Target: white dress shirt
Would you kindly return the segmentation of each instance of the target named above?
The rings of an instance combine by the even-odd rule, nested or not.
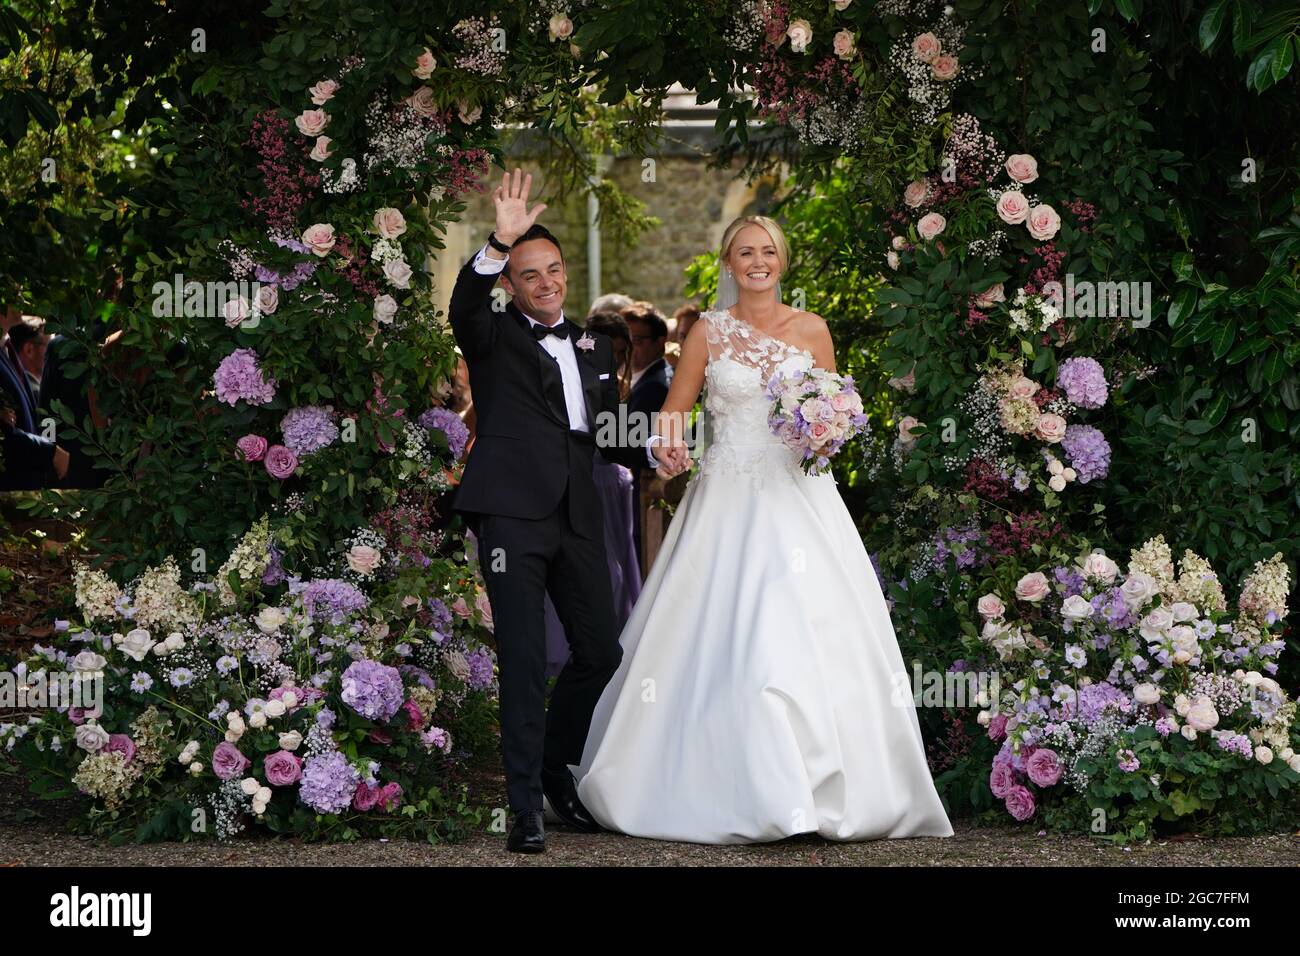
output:
[[[571,430],[592,432],[588,418],[581,377],[571,336],[563,338],[553,335],[544,335],[538,344],[556,360],[561,372],[565,399]],[[478,252],[473,261],[473,269],[481,275],[500,274],[509,258],[497,259],[488,255],[486,243]],[[653,453],[653,446],[660,440],[660,436],[651,436],[646,447],[647,457],[652,468],[657,468],[659,464]],[[533,326],[545,325],[520,310]],[[563,312],[560,321],[564,321]]]

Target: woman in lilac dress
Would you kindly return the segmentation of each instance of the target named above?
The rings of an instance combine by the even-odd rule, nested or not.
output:
[[[593,461],[593,473],[598,495],[603,506],[605,541],[618,631],[622,629],[641,591],[641,574],[633,536],[634,503],[632,473],[624,466],[607,461],[597,449]],[[631,361],[631,336],[626,322],[616,312],[597,312],[587,319],[586,328],[605,334],[612,340],[620,382],[620,394],[625,400],[630,389]],[[558,676],[568,658],[569,650],[563,627],[548,595],[545,600],[547,676]]]

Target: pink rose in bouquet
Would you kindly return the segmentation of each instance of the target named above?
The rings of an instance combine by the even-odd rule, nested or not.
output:
[[[770,429],[788,447],[801,453],[803,469],[813,476],[829,470],[830,458],[850,439],[866,429],[867,418],[852,379],[821,368],[812,368],[785,374],[777,373],[768,381],[767,396],[773,402],[768,421]]]

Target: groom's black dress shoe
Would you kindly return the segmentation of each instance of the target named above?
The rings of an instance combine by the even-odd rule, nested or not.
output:
[[[543,792],[551,808],[564,823],[587,832],[599,832],[601,828],[580,801],[571,772],[566,767],[562,772],[543,770],[541,776]]]
[[[507,850],[512,852],[531,853],[541,853],[545,851],[545,840],[542,810],[526,810],[517,813],[507,839]]]

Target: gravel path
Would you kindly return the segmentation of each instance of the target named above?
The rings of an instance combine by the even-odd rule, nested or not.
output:
[[[540,857],[506,853],[501,835],[482,833],[457,844],[434,846],[418,842],[369,840],[347,845],[305,844],[295,840],[247,839],[225,845],[168,843],[114,847],[96,838],[67,834],[57,824],[43,820],[24,823],[0,822],[0,866],[242,866],[270,864],[296,866],[597,866],[620,865],[663,866],[1089,866],[1300,866],[1300,833],[1240,838],[1169,840],[1125,850],[1081,836],[1037,836],[1038,831],[1011,827],[979,827],[957,820],[953,839],[925,838],[836,845],[815,837],[801,837],[769,845],[723,847],[653,841],[605,833],[588,835],[559,826],[548,828],[548,852]]]

